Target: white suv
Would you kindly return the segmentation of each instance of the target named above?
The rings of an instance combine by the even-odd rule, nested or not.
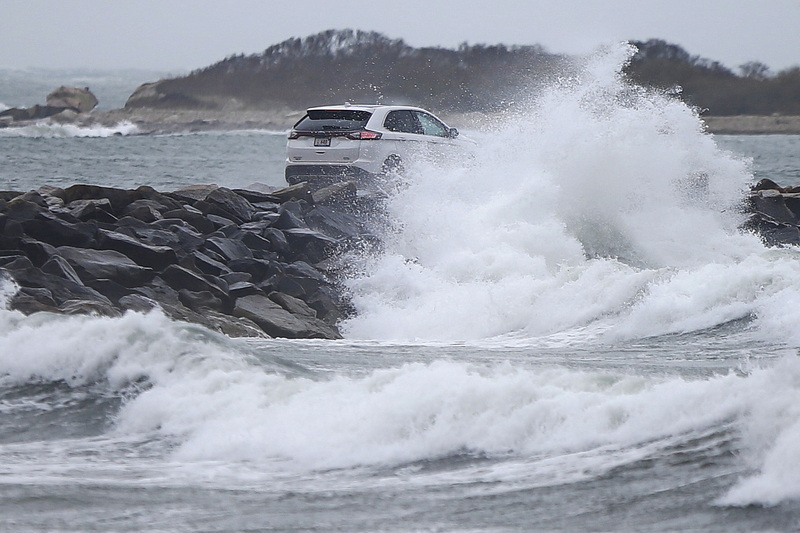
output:
[[[376,176],[402,170],[405,162],[423,158],[439,159],[448,153],[452,154],[472,144],[468,140],[458,139],[458,130],[449,127],[430,112],[416,107],[389,105],[358,105],[346,103],[342,105],[309,108],[305,116],[294,125],[288,136],[285,178],[290,185],[305,181],[323,183],[346,179],[368,182]]]

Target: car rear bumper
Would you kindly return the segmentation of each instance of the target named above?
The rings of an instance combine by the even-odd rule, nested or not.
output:
[[[288,164],[285,169],[285,178],[288,184],[293,185],[305,181],[316,184],[332,183],[346,180],[365,181],[371,180],[375,175],[361,168],[352,165],[312,164]]]

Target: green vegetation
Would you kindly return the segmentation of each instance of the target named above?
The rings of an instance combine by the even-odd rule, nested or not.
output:
[[[696,56],[691,56],[679,46],[659,40],[650,40],[646,42],[631,42],[639,49],[625,72],[637,83],[667,89],[680,86],[682,98],[688,103],[704,110],[706,114],[718,116],[741,115],[769,115],[773,114],[800,115],[800,67],[794,67],[770,76],[768,67],[762,63],[750,62],[740,66],[740,76],[719,63]]]
[[[549,53],[539,46],[471,45],[463,44],[456,49],[411,47],[401,40],[394,40],[374,32],[329,30],[309,37],[291,39],[270,47],[260,54],[233,56],[183,77],[160,81],[133,95],[125,107],[252,109],[282,106],[296,109],[312,105],[349,101],[363,103],[414,103],[439,111],[498,111],[534,95],[543,85],[575,73],[575,58]],[[759,63],[743,64],[740,76],[716,62],[690,55],[681,47],[658,40],[633,43],[640,49],[626,69],[626,75],[640,84],[671,90],[677,86],[682,88],[680,96],[709,115],[768,114],[800,114],[800,68],[793,68],[771,76],[767,67]]]

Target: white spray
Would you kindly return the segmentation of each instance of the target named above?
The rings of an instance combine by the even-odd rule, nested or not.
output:
[[[526,111],[497,125],[496,131],[482,136],[478,157],[460,168],[442,169],[419,165],[406,186],[391,198],[389,209],[396,226],[386,236],[386,252],[369,260],[350,284],[359,315],[344,325],[345,334],[355,338],[460,340],[510,335],[539,337],[590,325],[628,336],[648,335],[707,326],[746,315],[752,308],[750,300],[741,308],[716,311],[695,323],[666,320],[639,332],[629,319],[634,304],[646,303],[648,292],[677,276],[688,276],[693,284],[703,284],[702,275],[719,275],[709,264],[732,265],[764,250],[758,239],[737,229],[742,220],[739,206],[752,179],[747,162],[718,147],[696,112],[674,96],[631,85],[620,72],[633,51],[626,45],[596,54],[574,75],[536,96]],[[733,296],[727,293],[709,295],[714,301],[697,302],[695,309],[672,308],[668,314],[703,313]],[[733,279],[743,273],[734,268]]]

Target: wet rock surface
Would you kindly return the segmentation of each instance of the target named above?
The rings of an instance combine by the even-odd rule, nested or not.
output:
[[[800,187],[782,187],[770,179],[761,179],[752,189],[747,199],[746,208],[750,216],[743,227],[760,235],[765,244],[773,246],[786,245],[800,245]]]
[[[352,311],[340,284],[339,257],[351,250],[375,243],[373,223],[380,199],[353,194],[353,187],[341,184],[329,190],[312,191],[305,183],[276,191],[257,183],[247,188],[233,190],[213,185],[198,185],[164,193],[145,186],[132,190],[78,184],[65,189],[44,186],[32,192],[0,191],[0,276],[12,279],[18,288],[8,306],[25,313],[46,312],[116,316],[128,310],[143,312],[157,307],[174,319],[197,323],[232,336],[267,336],[293,338],[340,338],[336,325]]]

